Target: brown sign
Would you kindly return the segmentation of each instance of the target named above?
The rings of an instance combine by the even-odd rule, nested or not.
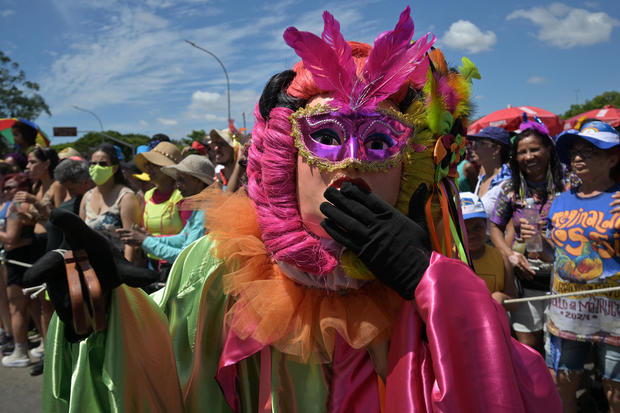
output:
[[[57,137],[62,136],[77,136],[77,127],[54,127],[53,130],[53,136]]]

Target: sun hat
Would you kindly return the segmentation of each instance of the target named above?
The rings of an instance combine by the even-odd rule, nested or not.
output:
[[[228,128],[220,130],[216,129],[212,129],[209,133],[209,135],[211,139],[215,139],[219,138],[223,140],[231,147],[234,145],[232,135],[229,128]]]
[[[176,179],[177,172],[180,172],[188,174],[202,181],[208,185],[212,184],[214,180],[214,173],[215,175],[214,167],[207,157],[194,154],[190,154],[180,162],[178,164],[170,166],[162,167],[161,171],[172,178]]]
[[[75,149],[71,147],[67,147],[58,152],[58,156],[59,160],[62,160],[73,157],[79,157],[83,159],[80,153]]]
[[[491,140],[499,143],[505,145],[509,146],[511,137],[510,133],[501,127],[490,126],[482,129],[478,132],[471,135],[467,135],[467,140],[486,139]]]
[[[137,154],[134,158],[135,163],[141,171],[145,172],[145,166],[147,161],[151,163],[162,167],[174,165],[181,161],[182,157],[181,153],[177,147],[172,142],[161,142],[150,151]]]
[[[560,161],[566,164],[570,163],[569,151],[576,139],[583,139],[600,149],[606,150],[620,145],[620,134],[610,125],[601,121],[591,121],[583,125],[580,130],[571,129],[559,134],[556,139],[556,149]]]
[[[461,201],[461,208],[464,220],[475,218],[488,218],[486,213],[482,202],[479,197],[475,194],[470,192],[463,192],[459,194]]]

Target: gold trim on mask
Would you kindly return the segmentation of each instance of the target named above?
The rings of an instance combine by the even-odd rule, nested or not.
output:
[[[411,129],[410,136],[407,137],[407,142],[403,149],[397,154],[385,160],[368,162],[350,158],[335,162],[328,161],[315,155],[307,149],[303,141],[298,120],[300,118],[323,114],[327,114],[339,110],[328,105],[321,104],[313,106],[300,108],[289,117],[292,126],[291,137],[293,137],[295,146],[302,157],[309,165],[317,167],[321,171],[325,171],[332,172],[336,170],[351,168],[363,171],[377,172],[378,171],[385,171],[400,164],[404,157],[411,152],[415,152],[414,147],[415,133],[416,129],[414,125],[416,118],[415,114],[404,114],[394,109],[390,108],[385,109],[379,108],[375,109],[376,112],[392,118],[403,124]]]

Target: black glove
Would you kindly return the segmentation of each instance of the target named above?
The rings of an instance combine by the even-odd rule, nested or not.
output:
[[[319,208],[327,218],[320,224],[332,238],[355,253],[377,278],[390,287],[407,300],[413,299],[415,290],[429,264],[431,250],[424,212],[424,207],[428,192],[426,185],[422,184],[417,188],[410,201],[408,217],[375,195],[349,182],[344,182],[339,191],[331,186],[323,194],[330,203],[324,201]]]
[[[113,289],[124,283],[134,287],[143,287],[159,280],[159,274],[148,269],[135,266],[128,262],[119,252],[114,250],[106,237],[87,226],[79,216],[62,209],[53,209],[50,218],[50,222],[58,227],[64,233],[65,239],[60,248],[78,250],[82,249],[86,251],[91,265],[95,272],[105,296]],[[23,282],[25,287],[46,283],[50,299],[60,319],[66,324],[67,338],[72,341],[81,338],[72,331],[72,313],[67,281],[64,259],[57,251],[49,251],[38,260],[24,274]]]

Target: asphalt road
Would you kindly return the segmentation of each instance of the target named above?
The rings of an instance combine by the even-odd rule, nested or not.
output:
[[[42,388],[42,375],[34,377],[30,376],[30,368],[7,368],[0,365],[0,411],[4,413],[42,412],[42,400],[41,396]]]

